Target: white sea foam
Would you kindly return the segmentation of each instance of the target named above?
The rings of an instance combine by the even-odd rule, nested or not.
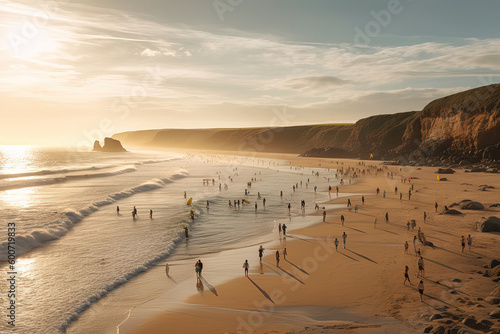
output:
[[[166,178],[158,179],[157,178],[149,180],[137,186],[126,189],[122,191],[107,195],[105,198],[98,200],[83,208],[78,210],[68,210],[63,213],[60,219],[50,223],[47,228],[35,230],[28,234],[16,236],[16,254],[19,256],[34,248],[42,246],[45,242],[58,239],[66,234],[71,228],[85,217],[98,210],[102,207],[114,203],[118,200],[129,197],[135,194],[161,188],[168,184],[184,177],[188,175],[187,171],[181,170],[176,173]],[[6,261],[8,244],[7,242],[0,243],[0,261]]]

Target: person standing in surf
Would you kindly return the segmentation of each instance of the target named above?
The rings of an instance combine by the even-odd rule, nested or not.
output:
[[[245,260],[245,262],[243,264],[244,271],[245,275],[245,277],[248,277],[248,273],[249,265],[248,260]]]
[[[261,263],[262,260],[264,249],[262,246],[262,244],[259,248],[258,253],[259,255],[259,259]]]

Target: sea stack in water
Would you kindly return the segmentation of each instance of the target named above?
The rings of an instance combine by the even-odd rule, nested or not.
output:
[[[119,140],[111,139],[113,138],[106,137],[104,140],[104,144],[101,148],[100,142],[96,140],[94,143],[93,151],[112,152],[126,152],[127,150],[123,148]]]

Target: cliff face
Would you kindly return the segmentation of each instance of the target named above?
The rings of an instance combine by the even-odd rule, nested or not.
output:
[[[391,153],[396,156],[404,157],[404,159],[430,162],[446,159],[453,163],[457,163],[461,161],[476,162],[483,160],[499,160],[500,124],[499,120],[500,110],[500,84],[495,84],[466,91],[432,101],[408,125],[403,135],[402,144]]]
[[[393,149],[402,144],[402,137],[407,127],[408,123],[415,119],[417,112],[412,111],[408,112],[386,115],[378,115],[359,120],[355,125],[347,141],[342,148],[361,157],[368,158],[372,152],[375,159],[385,158],[388,152]]]
[[[332,146],[339,147],[348,139],[352,129],[352,124],[334,124],[332,125],[315,125],[267,128],[225,129],[178,129],[150,130],[134,132],[127,132],[116,134],[112,136],[127,145],[153,147],[223,150],[232,151],[248,151],[294,153],[301,153],[312,148]]]
[[[368,158],[372,152],[375,159],[387,159],[398,160],[404,163],[433,164],[473,163],[481,161],[500,160],[500,83],[470,90],[432,101],[422,111],[373,116],[360,120],[354,124],[337,124],[263,128],[227,129],[178,129],[152,130],[120,133],[113,136],[128,145],[155,147],[267,152],[302,153],[306,156],[341,157],[345,156]]]
[[[104,144],[101,148],[100,142],[96,140],[94,143],[93,151],[110,152],[126,152],[126,151],[121,144],[119,140],[111,139],[113,138],[106,137],[104,140]]]

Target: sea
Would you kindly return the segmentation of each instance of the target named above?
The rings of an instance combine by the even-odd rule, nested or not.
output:
[[[315,204],[329,200],[328,187],[338,185],[333,169],[291,167],[286,161],[245,156],[146,151],[135,151],[119,153],[82,152],[77,149],[29,146],[0,146],[0,273],[3,282],[0,286],[0,332],[33,333],[64,333],[76,328],[73,332],[106,332],[102,329],[85,330],[77,326],[79,321],[109,295],[127,287],[148,274],[176,258],[195,259],[206,255],[253,245],[276,235],[278,223],[286,222],[290,229],[312,222],[305,215],[315,212]],[[106,326],[112,333],[127,315],[120,314],[115,318],[107,317]],[[132,304],[141,303],[152,296],[137,293]],[[191,267],[183,275],[195,275]],[[131,216],[134,206],[137,210],[137,217]],[[306,202],[305,209],[301,208],[301,200]]]

